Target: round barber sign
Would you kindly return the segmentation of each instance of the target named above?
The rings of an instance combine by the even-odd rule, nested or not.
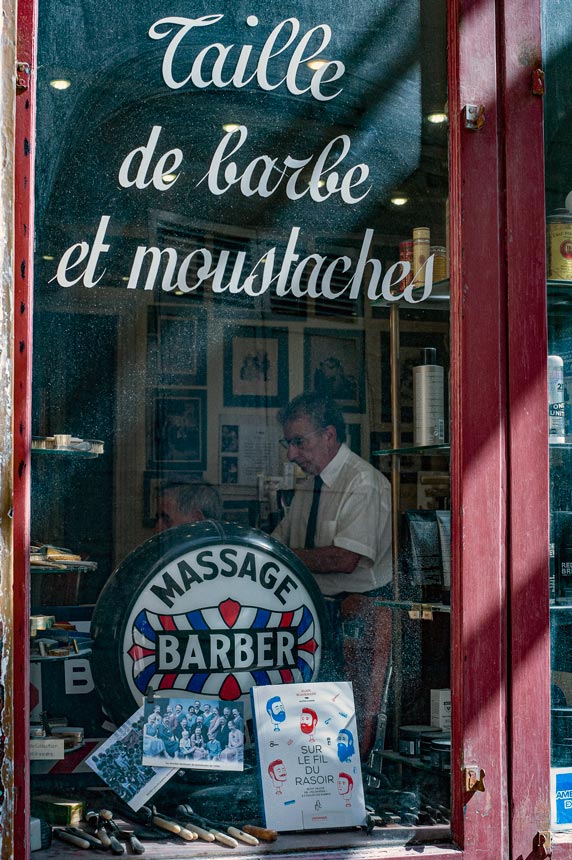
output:
[[[323,599],[309,571],[289,549],[260,531],[230,524],[208,521],[180,526],[154,536],[128,556],[110,578],[96,604],[92,621],[94,678],[108,712],[120,724],[134,712],[150,689],[162,695],[186,695],[221,701],[247,700],[252,685],[308,682],[317,678],[325,644]]]

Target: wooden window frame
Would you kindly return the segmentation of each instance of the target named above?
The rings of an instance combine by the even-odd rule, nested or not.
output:
[[[548,828],[548,622],[547,567],[548,502],[546,432],[546,313],[544,283],[542,101],[528,92],[531,68],[540,56],[540,5],[538,0],[449,0],[450,229],[452,317],[452,368],[451,372],[453,540],[452,684],[453,711],[452,750],[453,839],[459,849],[427,848],[423,855],[439,860],[454,857],[477,860],[490,845],[490,857],[531,857],[535,834]],[[29,747],[26,727],[29,713],[28,631],[29,595],[31,340],[33,285],[34,74],[38,0],[22,0],[18,5],[18,59],[31,65],[29,88],[16,97],[16,127],[14,373],[14,616],[12,652],[23,659],[24,672],[14,674],[12,725],[21,729],[14,734],[13,806],[7,796],[2,856],[29,857]],[[485,792],[465,790],[462,769],[473,766],[485,772]],[[467,128],[465,105],[485,105],[485,123],[478,131]],[[411,850],[386,847],[379,853],[394,858],[410,856]],[[518,49],[525,36],[532,48],[525,63]],[[526,152],[527,184],[522,185],[523,156]],[[530,560],[538,562],[530,576]],[[521,343],[535,344],[525,352]]]

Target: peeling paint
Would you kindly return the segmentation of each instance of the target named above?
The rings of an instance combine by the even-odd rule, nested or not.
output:
[[[2,15],[0,34],[0,163],[2,167],[0,174],[0,343],[9,347],[0,351],[0,511],[4,514],[11,509],[13,492],[12,409],[13,365],[13,347],[12,330],[14,319],[13,288],[14,282],[14,213],[15,99],[14,72],[16,65],[16,0],[2,0]],[[14,630],[13,613],[12,518],[3,514],[0,522],[0,857],[4,860],[15,860],[13,842],[14,774],[14,750],[15,724],[12,691],[14,654],[12,639]]]

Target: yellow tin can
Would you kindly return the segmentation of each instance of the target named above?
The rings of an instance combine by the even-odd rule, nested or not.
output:
[[[567,209],[556,209],[547,219],[547,274],[549,279],[556,280],[572,280],[572,213]]]
[[[424,282],[425,273],[422,268],[426,262],[430,253],[430,228],[426,227],[418,227],[413,229],[413,264],[414,286],[422,286]]]
[[[447,252],[445,246],[430,246],[430,254],[434,256],[434,260],[433,281],[436,282],[446,279],[447,275]]]

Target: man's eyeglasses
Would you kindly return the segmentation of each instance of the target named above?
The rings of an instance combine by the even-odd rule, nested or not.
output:
[[[283,438],[279,439],[279,443],[283,448],[287,449],[291,446],[295,447],[300,450],[304,448],[306,439],[314,435],[321,433],[322,429],[318,429],[302,436],[298,436],[290,438],[291,439]]]

